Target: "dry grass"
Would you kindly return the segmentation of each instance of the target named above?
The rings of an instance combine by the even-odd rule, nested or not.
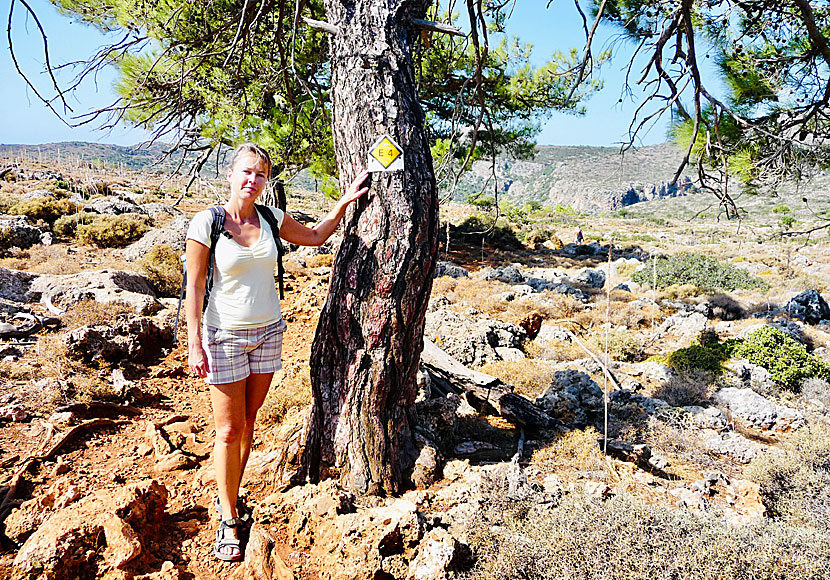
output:
[[[483,372],[497,377],[507,384],[514,385],[516,393],[523,395],[532,399],[542,394],[552,383],[554,376],[554,370],[549,363],[537,360],[507,361],[502,360],[484,365],[480,370]]]
[[[307,268],[314,268],[326,266],[327,267],[332,265],[333,259],[333,254],[318,254],[305,258]]]
[[[542,447],[533,451],[530,462],[546,471],[554,471],[567,470],[581,472],[589,472],[604,471],[606,464],[606,459],[597,442],[601,437],[598,431],[592,427],[588,427],[583,430],[573,430]]]
[[[126,303],[118,302],[101,303],[93,300],[84,300],[76,303],[62,316],[61,320],[64,326],[68,330],[72,330],[85,326],[91,326],[101,324],[108,324],[119,315],[124,314],[135,314],[135,309]]]
[[[548,361],[570,361],[585,358],[586,354],[578,345],[569,340],[563,341],[557,340],[545,341],[535,340],[525,345],[525,353],[532,359],[538,359]]]
[[[266,425],[276,425],[282,422],[292,408],[308,406],[312,401],[311,390],[310,369],[308,365],[287,365],[277,373],[264,403],[259,412],[260,420]]]

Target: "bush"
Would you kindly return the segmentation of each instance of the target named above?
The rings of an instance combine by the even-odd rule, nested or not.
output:
[[[331,254],[317,254],[317,255],[306,257],[306,266],[311,269],[319,267],[328,266],[332,265],[334,256]]]
[[[9,207],[8,212],[13,215],[24,215],[32,221],[42,221],[52,226],[59,218],[66,215],[75,213],[78,209],[78,205],[66,199],[62,199],[58,200],[45,197],[37,198],[20,201]]]
[[[658,288],[665,288],[672,285],[680,285],[691,284],[709,291],[733,291],[737,289],[768,288],[767,283],[730,264],[723,264],[708,256],[684,253],[666,258],[664,257],[657,258],[657,267],[656,284]],[[650,287],[654,280],[654,258],[647,262],[645,267],[634,274],[632,279],[639,284]]]
[[[160,244],[151,248],[137,263],[141,272],[159,296],[177,296],[180,292],[182,280],[182,263],[179,254],[166,244]]]
[[[792,211],[791,210],[788,206],[784,204],[780,204],[773,207],[771,211],[773,212],[771,213],[789,213]]]
[[[96,214],[82,212],[74,215],[65,215],[58,218],[53,225],[53,232],[60,237],[67,239],[74,238],[77,233],[78,225],[91,223]]]
[[[761,455],[752,462],[747,470],[747,476],[760,485],[762,500],[770,515],[792,525],[804,525],[827,529],[830,524],[830,433],[827,428],[814,426],[799,431],[784,445],[781,453]]]
[[[531,398],[541,395],[553,382],[555,371],[550,364],[544,361],[532,360],[508,361],[502,360],[484,365],[480,370],[485,373],[497,377],[506,383],[515,387],[515,392]]]
[[[469,540],[477,560],[474,568],[461,577],[470,580],[516,579],[631,580],[671,579],[746,580],[761,578],[779,580],[817,580],[825,577],[830,554],[830,534],[824,529],[795,528],[776,522],[763,522],[735,529],[714,515],[697,516],[689,511],[662,508],[622,495],[601,502],[593,501],[575,493],[566,496],[556,508],[534,505],[527,501],[514,502],[502,510],[488,509],[485,516],[470,525]],[[486,505],[493,500],[486,498],[482,503]]]
[[[730,354],[737,358],[743,358],[768,370],[775,381],[781,386],[790,390],[797,391],[802,380],[812,377],[830,380],[830,365],[818,357],[807,352],[806,347],[780,329],[770,325],[766,325],[747,336],[744,340],[735,342]]]
[[[79,225],[77,237],[80,242],[86,244],[95,245],[99,247],[123,247],[137,240],[149,229],[144,222],[132,217],[122,216],[101,215],[94,217],[90,223]]]

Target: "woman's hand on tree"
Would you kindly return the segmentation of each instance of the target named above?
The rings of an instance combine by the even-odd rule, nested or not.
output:
[[[355,178],[348,187],[345,194],[343,195],[342,199],[346,204],[350,204],[369,191],[368,183],[366,187],[360,187],[366,181],[369,176],[369,172],[366,170],[362,170]]]

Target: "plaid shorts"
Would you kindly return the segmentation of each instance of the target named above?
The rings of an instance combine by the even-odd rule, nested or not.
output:
[[[245,379],[251,374],[262,374],[274,372],[282,368],[281,357],[283,332],[287,327],[285,320],[281,319],[277,322],[263,327],[249,329],[227,330],[206,325],[203,337],[203,346],[208,358],[209,371],[205,380],[209,384],[226,384]]]

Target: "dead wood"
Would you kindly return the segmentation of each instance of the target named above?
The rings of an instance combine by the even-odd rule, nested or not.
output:
[[[439,392],[453,392],[465,395],[468,402],[481,413],[498,415],[520,426],[548,429],[565,427],[562,422],[552,417],[534,405],[529,399],[513,392],[513,387],[492,376],[468,368],[426,338],[420,361]]]

